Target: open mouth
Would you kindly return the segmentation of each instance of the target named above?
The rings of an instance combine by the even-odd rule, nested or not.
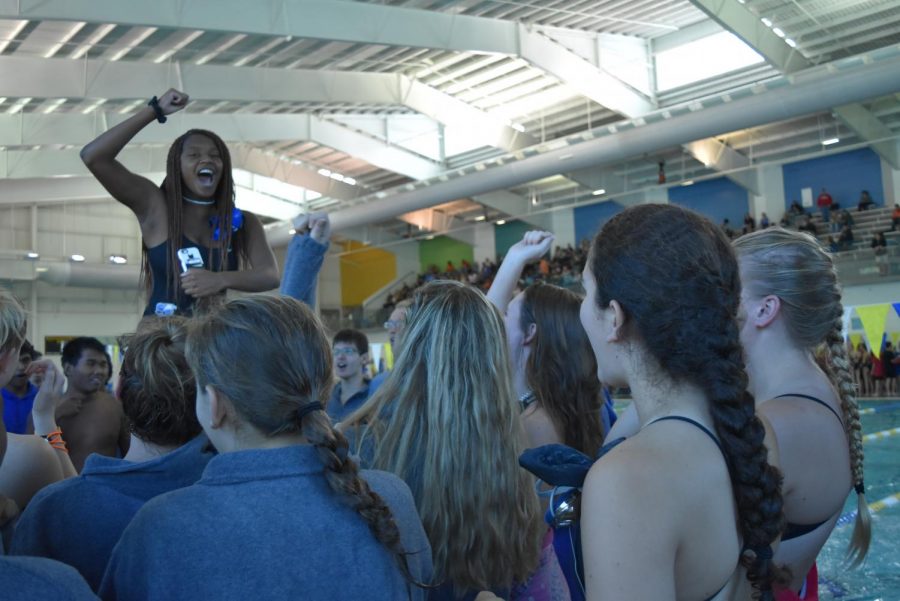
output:
[[[215,178],[215,174],[214,170],[208,167],[205,167],[198,170],[197,175],[198,179],[202,185],[210,186],[213,185]]]
[[[342,362],[340,362],[336,364],[336,367],[339,369],[343,369],[347,367],[347,364]]]

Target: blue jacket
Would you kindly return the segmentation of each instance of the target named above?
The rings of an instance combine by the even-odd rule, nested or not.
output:
[[[147,503],[126,530],[115,549],[100,589],[103,599],[171,601],[293,599],[333,601],[338,599],[393,600],[403,599],[424,600],[424,591],[406,583],[391,554],[376,540],[361,517],[330,489],[315,449],[306,445],[232,452],[215,456],[196,485],[158,497]],[[412,573],[419,582],[429,582],[432,572],[431,551],[409,490],[399,479],[385,472],[367,471],[361,475],[391,508]]]
[[[46,559],[31,557],[8,557],[0,556],[0,594],[5,601],[29,601],[42,600],[65,601],[98,601],[96,597],[85,582],[74,569],[61,563]]]
[[[144,503],[156,496],[191,485],[199,479],[214,453],[203,451],[208,444],[206,436],[202,435],[175,451],[152,460],[136,463],[95,454],[89,456],[80,476],[59,482],[40,491],[28,505],[16,527],[10,551],[11,555],[27,555],[51,558],[75,567],[96,591],[99,587],[109,558],[123,531]]]
[[[312,309],[315,305],[317,277],[322,266],[328,246],[320,244],[307,235],[294,235],[289,244],[285,260],[285,266],[280,290],[281,294],[295,298],[305,303]]]

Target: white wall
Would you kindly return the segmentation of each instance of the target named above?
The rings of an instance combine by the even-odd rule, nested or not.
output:
[[[474,260],[479,263],[483,262],[487,259],[495,260],[496,251],[495,234],[495,228],[493,224],[483,222],[478,224],[474,228],[474,243],[473,248]]]
[[[896,203],[900,203],[900,170],[895,169],[888,163],[882,159],[881,161],[882,171],[882,179],[885,202],[885,206],[890,206]]]
[[[758,167],[758,178],[761,192],[760,196],[749,194],[750,209],[755,219],[759,221],[764,211],[772,224],[778,223],[785,211],[784,183],[782,165],[778,164]]]

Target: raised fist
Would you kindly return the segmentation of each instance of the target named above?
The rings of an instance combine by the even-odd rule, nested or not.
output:
[[[158,99],[158,104],[164,115],[169,115],[183,109],[189,103],[189,96],[183,92],[171,88]]]

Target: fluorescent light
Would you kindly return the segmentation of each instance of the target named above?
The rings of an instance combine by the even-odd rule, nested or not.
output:
[[[329,169],[321,168],[318,170],[318,174],[319,174],[325,177],[330,177],[332,173]]]
[[[480,216],[475,217],[474,221],[479,222],[483,221],[487,218],[483,215],[478,215]]]
[[[524,126],[522,124],[518,123],[513,123],[512,122],[511,127],[517,131],[524,133],[526,131]]]
[[[828,139],[827,139],[822,142],[822,145],[825,146],[832,145],[840,142],[840,139],[836,137]]]
[[[601,188],[601,189],[594,190],[591,195],[598,196],[602,195],[606,193],[606,190]]]
[[[773,23],[770,19],[766,18],[761,18],[761,22],[766,26],[771,28],[773,24]]]
[[[694,181],[692,180],[687,180],[683,182],[680,184],[683,186],[689,186],[694,184]]]
[[[85,261],[85,257],[83,255],[77,254],[73,254],[70,256],[70,260],[74,262],[83,262]]]
[[[293,229],[293,228],[289,230],[289,234],[292,235],[296,234],[296,229]]]
[[[341,174],[336,172],[332,172],[329,177],[334,180],[342,182],[344,180],[344,176]]]
[[[127,258],[123,255],[109,255],[109,262],[115,264],[119,265],[123,265],[127,263]]]
[[[501,219],[496,222],[496,225],[501,225],[501,226],[506,224],[506,220]]]
[[[40,258],[40,254],[34,251],[30,251],[26,253],[25,257],[28,259],[32,260],[36,260]]]
[[[350,185],[356,185],[356,181],[354,178],[350,177],[344,177],[344,183]]]

